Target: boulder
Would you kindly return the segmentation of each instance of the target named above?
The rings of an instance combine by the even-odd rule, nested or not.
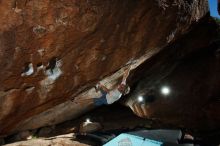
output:
[[[39,137],[46,137],[47,136],[52,132],[53,128],[51,127],[44,127],[40,129],[37,135]]]
[[[32,129],[42,127],[59,123],[77,116],[90,109],[90,105],[79,106],[67,101],[71,98],[93,98],[96,94],[90,90],[98,82],[115,73],[114,78],[109,80],[107,84],[111,86],[118,81],[122,74],[117,72],[131,61],[139,59],[144,56],[147,59],[164,49],[167,44],[171,43],[189,31],[192,25],[198,22],[200,18],[204,17],[208,11],[207,0],[194,1],[184,0],[173,1],[163,0],[129,0],[123,1],[113,0],[109,1],[97,0],[77,0],[73,1],[65,0],[60,1],[40,0],[9,0],[0,2],[0,69],[0,135],[3,136],[27,129]]]
[[[9,143],[19,141],[26,140],[32,137],[33,133],[31,131],[27,130],[23,131],[21,131],[15,134],[10,136],[11,137],[6,138],[7,143]]]
[[[82,133],[88,133],[98,131],[102,129],[102,127],[100,123],[96,122],[84,122],[80,124],[80,127],[79,132]]]
[[[24,141],[17,142],[9,144],[4,145],[7,146],[40,146],[38,145],[43,146],[65,146],[63,145],[68,146],[89,146],[86,144],[84,144],[74,140],[73,141],[74,135],[73,133],[69,133],[71,134],[67,134],[54,137],[48,137],[47,139],[43,138],[36,138]]]

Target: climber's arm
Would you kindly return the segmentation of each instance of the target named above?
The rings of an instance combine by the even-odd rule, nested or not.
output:
[[[109,93],[110,91],[108,88],[103,85],[99,83],[99,87],[106,92]]]
[[[126,84],[126,80],[128,77],[130,72],[131,66],[129,66],[125,71],[123,77],[121,84],[122,82],[122,84]]]

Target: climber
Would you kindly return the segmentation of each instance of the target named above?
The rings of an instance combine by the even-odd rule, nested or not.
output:
[[[76,103],[84,103],[88,104],[88,102],[91,102],[96,106],[106,105],[111,104],[117,101],[121,98],[122,95],[125,95],[129,93],[130,92],[130,88],[127,84],[126,86],[126,80],[129,75],[130,69],[130,67],[129,67],[125,70],[122,81],[117,87],[110,90],[103,85],[99,83],[97,84],[95,88],[97,93],[99,91],[103,94],[98,98],[94,98],[86,99],[78,101],[73,101]]]

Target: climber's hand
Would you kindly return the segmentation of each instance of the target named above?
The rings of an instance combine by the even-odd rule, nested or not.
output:
[[[98,92],[100,90],[100,86],[101,86],[100,82],[98,82],[95,87],[96,92]]]

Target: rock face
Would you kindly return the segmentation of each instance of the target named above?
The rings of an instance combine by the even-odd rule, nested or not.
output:
[[[38,145],[43,146],[53,146],[51,145],[56,146],[89,146],[89,145],[81,143],[77,141],[75,141],[73,140],[75,136],[74,135],[72,132],[71,134],[67,134],[54,137],[42,138],[33,138],[29,140],[22,141],[10,144],[6,144],[5,146],[40,146]]]
[[[126,104],[140,117],[144,117],[152,119],[157,119],[165,123],[174,125],[177,127],[189,128],[199,130],[214,130],[220,128],[219,122],[220,122],[220,65],[219,50],[220,46],[219,37],[219,27],[209,18],[204,18],[199,24],[195,25],[192,30],[181,38],[169,45],[162,51],[155,56],[148,60],[137,69],[134,73],[133,81],[136,79],[136,85],[132,91],[133,91]],[[160,90],[165,86],[170,88],[170,95],[163,95]],[[136,100],[138,96],[144,96],[144,102],[141,103]],[[138,76],[141,79],[137,79]]]
[[[207,13],[207,4],[206,0],[191,1],[187,0],[176,0],[172,1],[164,0],[128,0],[124,1],[112,0],[108,1],[98,0],[75,0],[71,1],[67,0],[56,0],[52,1],[46,0],[9,0],[5,1],[0,1],[0,89],[0,133],[3,136],[20,130],[18,126],[29,128],[45,126],[46,122],[35,121],[38,125],[30,124],[31,118],[41,119],[41,115],[51,115],[54,110],[63,116],[58,118],[55,113],[52,117],[51,125],[75,117],[80,113],[88,109],[88,105],[83,107],[79,105],[69,104],[75,111],[61,110],[57,107],[65,107],[65,102],[71,97],[76,97],[79,95],[89,95],[80,98],[91,98],[96,94],[83,94],[83,92],[87,93],[95,83],[116,72],[128,62],[139,58],[145,55],[147,59],[161,50],[169,43],[171,43],[189,30],[191,24],[196,22]],[[111,81],[117,82],[121,74],[117,74]]]

